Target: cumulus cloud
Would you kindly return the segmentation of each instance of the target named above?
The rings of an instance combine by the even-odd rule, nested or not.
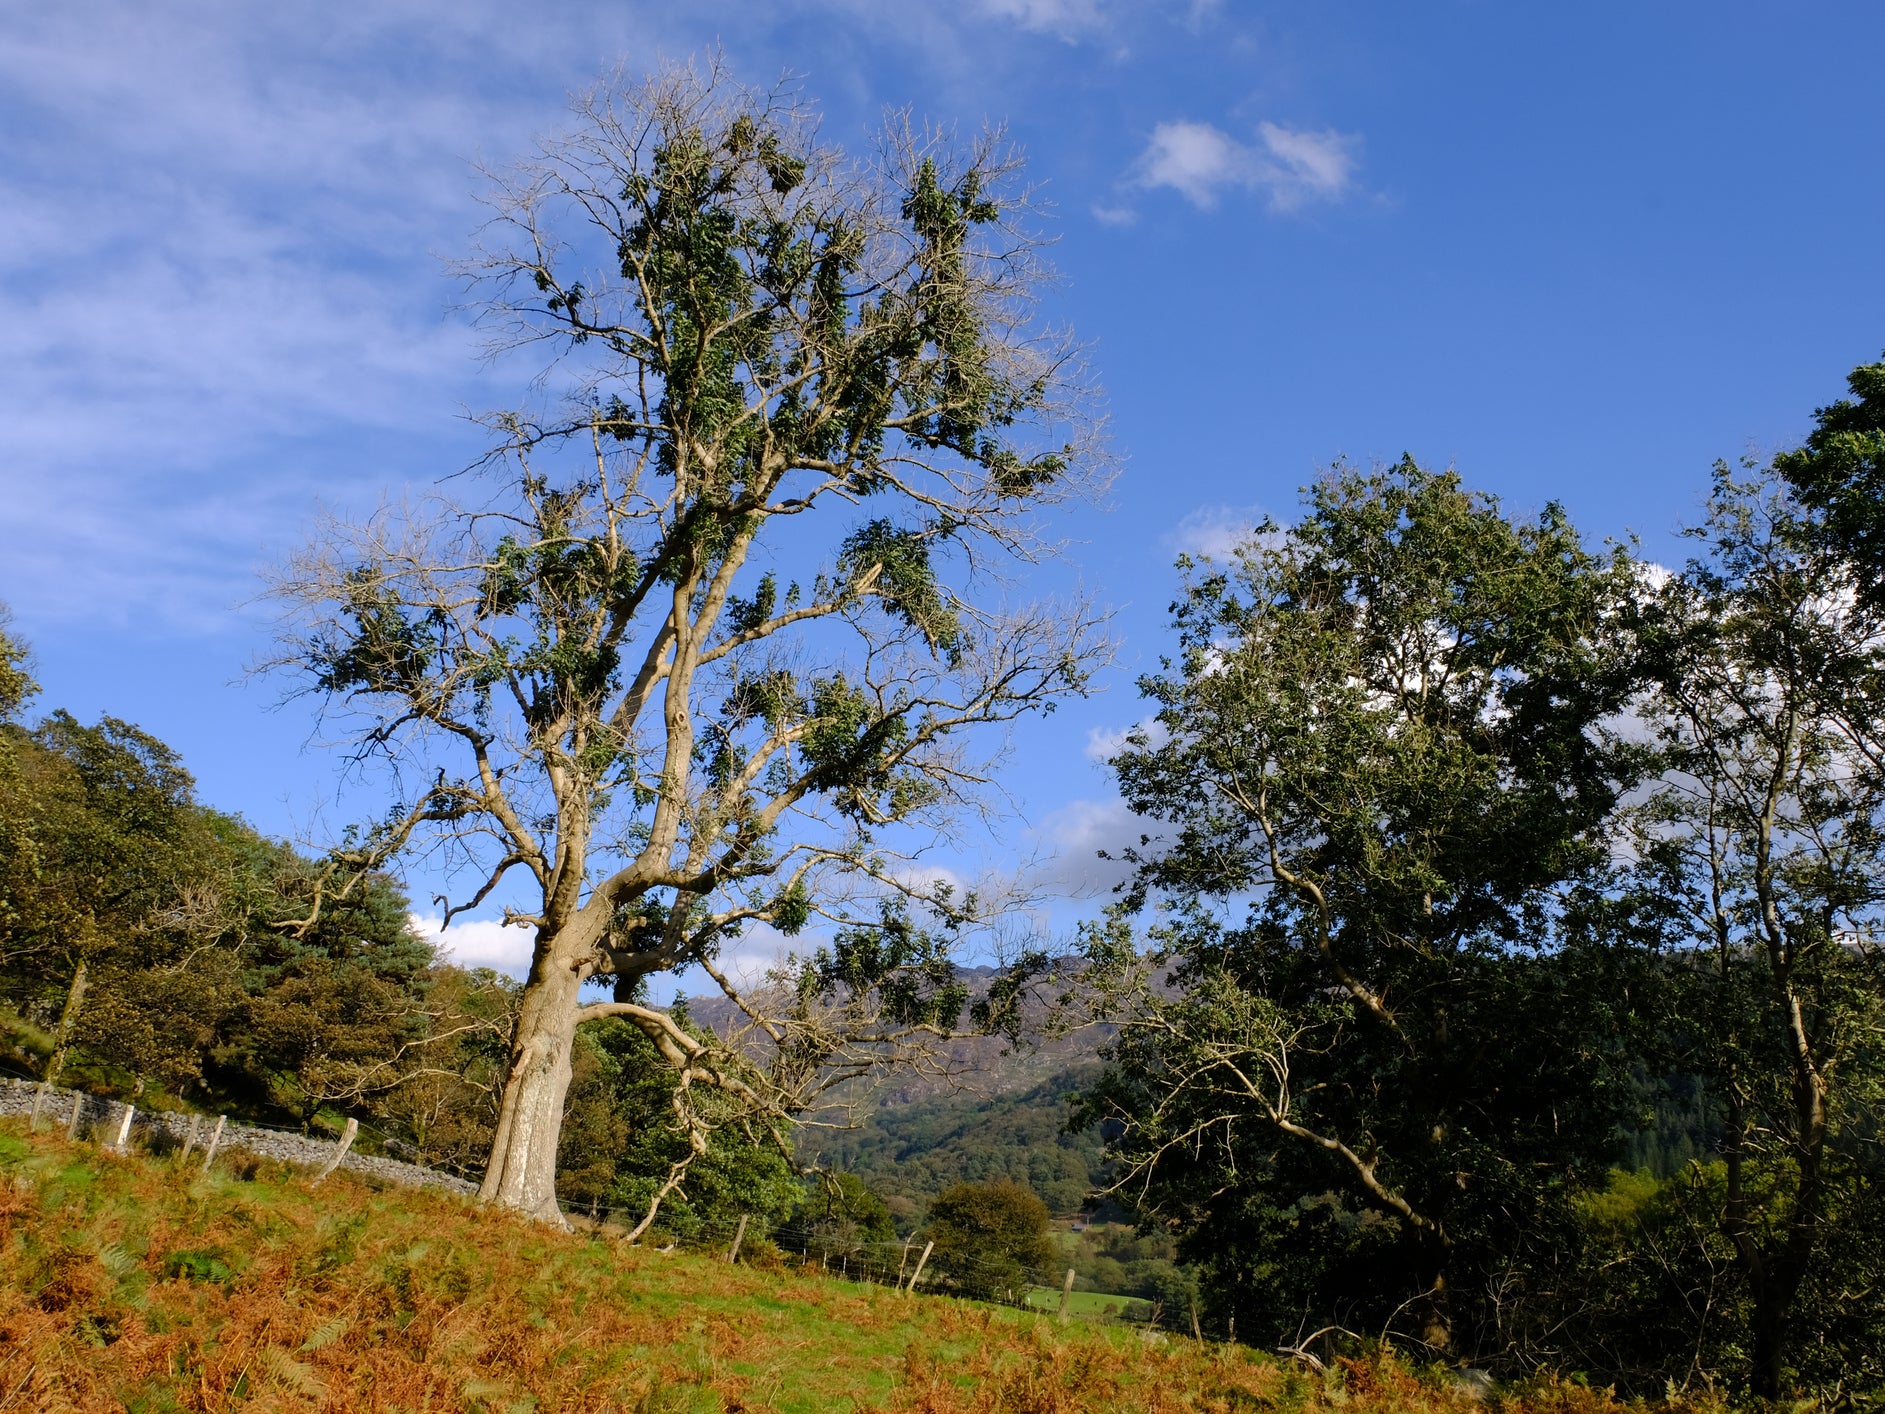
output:
[[[459,920],[444,928],[441,914],[409,914],[409,924],[419,936],[435,944],[449,961],[468,968],[488,967],[521,979],[528,972],[533,946],[533,932],[527,925],[507,926],[498,920]]]
[[[1114,727],[1095,727],[1089,729],[1084,754],[1089,760],[1103,764],[1108,762],[1124,748],[1130,735],[1136,731],[1144,731],[1151,747],[1156,748],[1169,740],[1169,735],[1156,718],[1148,716],[1135,723]]]
[[[1147,189],[1170,187],[1200,208],[1212,208],[1224,191],[1236,189],[1263,195],[1273,211],[1290,212],[1312,202],[1338,199],[1351,188],[1359,137],[1332,131],[1295,130],[1268,121],[1259,124],[1256,142],[1247,144],[1209,123],[1174,121],[1159,124],[1128,177],[1132,185]]]
[[[1116,797],[1104,800],[1074,800],[1044,817],[1035,833],[1052,857],[1037,876],[1038,886],[1066,898],[1093,898],[1107,893],[1129,876],[1132,869],[1117,857],[1120,850],[1137,842],[1142,834],[1155,834],[1160,826],[1135,816],[1124,801]],[[1098,856],[1102,850],[1115,857],[1106,860]]]
[[[444,928],[439,914],[408,914],[409,925],[421,937],[435,944],[448,961],[466,968],[487,967],[521,980],[528,973],[534,941],[533,929],[526,925],[507,926],[497,919],[459,920]],[[739,937],[727,941],[715,965],[739,985],[754,986],[795,947],[805,952],[807,942],[790,939],[767,924],[748,922]],[[652,977],[651,990],[664,1005],[678,995],[700,995],[718,990],[706,973],[695,967],[677,977]]]
[[[750,987],[762,982],[768,972],[780,965],[794,949],[802,955],[817,946],[818,939],[792,939],[764,922],[744,923],[740,936],[725,943],[713,964],[738,985]]]
[[[898,884],[913,893],[932,897],[938,887],[946,887],[959,896],[973,888],[972,882],[950,867],[929,863],[913,863],[892,872]]]

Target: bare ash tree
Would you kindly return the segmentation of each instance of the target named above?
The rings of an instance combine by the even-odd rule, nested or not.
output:
[[[450,850],[475,880],[446,918],[495,898],[536,931],[483,1198],[554,1220],[557,1148],[576,1028],[601,1016],[628,1017],[682,1077],[763,1123],[806,1110],[837,1074],[925,1053],[962,1025],[998,1023],[1002,989],[970,1008],[947,951],[979,914],[975,900],[941,893],[898,907],[908,859],[981,801],[1006,723],[1080,692],[1107,646],[1096,613],[1083,602],[1016,602],[1004,570],[1043,556],[1037,511],[1095,486],[1103,464],[1073,342],[1038,322],[1035,295],[1044,276],[1017,158],[995,134],[965,145],[894,118],[864,160],[819,140],[811,108],[794,90],[748,91],[714,68],[669,70],[639,85],[605,85],[577,103],[575,129],[496,181],[486,242],[467,266],[494,351],[538,353],[535,406],[490,417],[495,446],[460,500],[389,508],[361,524],[331,524],[278,578],[289,625],[278,660],[354,726],[361,761],[381,764],[403,788],[381,825],[334,854],[326,897],[397,848]],[[727,1048],[646,1002],[645,979],[698,965],[717,980],[764,1045]],[[759,923],[791,936],[818,917],[842,924],[837,939],[755,993],[715,963],[723,943]],[[613,984],[613,1000],[584,1000],[591,983]]]

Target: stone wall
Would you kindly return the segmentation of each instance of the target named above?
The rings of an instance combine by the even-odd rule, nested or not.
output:
[[[217,1153],[238,1149],[262,1157],[324,1169],[333,1159],[339,1144],[296,1133],[230,1123],[224,1126]],[[67,1129],[76,1103],[79,1109],[77,1134],[103,1144],[116,1142],[126,1108],[124,1103],[55,1087],[47,1092],[38,1118],[42,1128]],[[215,1128],[214,1118],[170,1112],[134,1110],[129,1141],[153,1152],[174,1152],[188,1143],[195,1125],[194,1153],[201,1153]],[[468,1195],[476,1192],[476,1186],[458,1177],[409,1163],[350,1151],[341,1158],[340,1167],[384,1183],[408,1187],[433,1187]],[[39,1085],[28,1080],[0,1081],[0,1115],[25,1117],[32,1113]]]

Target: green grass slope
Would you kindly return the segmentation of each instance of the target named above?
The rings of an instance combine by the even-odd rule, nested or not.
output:
[[[1107,1411],[1471,1411],[1477,1401],[1439,1374],[1415,1375],[1382,1360],[1318,1374],[1247,1352],[926,1296],[908,1297],[788,1268],[760,1243],[760,1264],[732,1266],[712,1255],[629,1248],[607,1235],[552,1231],[445,1195],[373,1188],[341,1174],[316,1188],[308,1174],[251,1159],[222,1160],[211,1176],[167,1158],[118,1155],[0,1126],[0,1410],[575,1411],[910,1411],[914,1414],[1103,1414]],[[1573,1386],[1542,1386],[1507,1398],[1506,1412],[1606,1410],[1607,1400]]]

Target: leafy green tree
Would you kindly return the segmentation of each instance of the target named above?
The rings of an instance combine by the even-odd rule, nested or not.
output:
[[[482,1193],[489,1200],[555,1220],[557,1151],[580,1025],[614,1016],[639,1026],[694,1099],[711,1090],[773,1120],[801,1111],[825,1070],[925,1049],[961,1022],[930,985],[924,939],[827,960],[869,964],[768,995],[744,990],[713,965],[724,942],[758,923],[792,935],[817,916],[846,920],[852,897],[903,887],[898,857],[922,846],[988,779],[975,742],[1080,690],[1104,646],[1084,605],[1002,603],[975,573],[1042,552],[1032,529],[1042,508],[1083,488],[1095,469],[1074,347],[1033,320],[1036,257],[1014,159],[992,138],[965,150],[893,122],[874,161],[856,164],[815,136],[811,107],[792,94],[743,92],[719,74],[672,69],[635,90],[600,89],[578,105],[578,127],[496,188],[490,247],[469,264],[496,346],[546,351],[564,402],[495,416],[490,483],[468,501],[334,528],[285,570],[278,589],[297,619],[280,660],[337,711],[356,714],[364,753],[420,787],[375,831],[335,851],[328,886],[337,893],[408,840],[437,832],[480,879],[460,908],[497,897],[537,934]],[[710,1044],[635,996],[638,981],[699,965],[756,1020],[751,1053]],[[932,900],[955,923],[978,914],[975,900]],[[614,1000],[584,998],[590,982],[612,985]]]
[[[1049,1232],[1049,1216],[1044,1202],[1026,1186],[1007,1180],[984,1183],[960,1183],[942,1191],[933,1202],[923,1236],[935,1245],[929,1262],[940,1280],[964,1296],[1016,1304],[1024,1300],[1029,1286],[1041,1278],[1053,1264],[1055,1251]]]
[[[108,717],[90,728],[58,710],[29,734],[8,726],[9,748],[0,762],[0,954],[10,1000],[29,1019],[58,1020],[57,1043],[42,1074],[56,1080],[71,1046],[93,1061],[176,1086],[192,1077],[220,996],[209,957],[221,937],[214,840],[193,802],[191,779],[169,747],[130,724]],[[184,981],[185,961],[203,963],[192,980]]]
[[[1827,1359],[1821,1324],[1885,1276],[1876,1245],[1836,1244],[1860,1194],[1878,1186],[1877,1124],[1885,1105],[1885,963],[1878,941],[1885,899],[1885,603],[1867,589],[1867,564],[1848,555],[1836,505],[1822,516],[1805,509],[1772,474],[1739,478],[1718,466],[1705,520],[1692,534],[1708,548],[1647,605],[1636,626],[1655,689],[1645,714],[1658,733],[1666,770],[1655,793],[1630,816],[1647,889],[1675,915],[1681,992],[1674,1064],[1701,1079],[1720,1120],[1720,1222],[1745,1285],[1749,1351],[1743,1373],[1759,1396],[1776,1398],[1797,1381],[1827,1385],[1841,1378],[1845,1355]],[[1854,408],[1824,410],[1808,457],[1830,457],[1853,434]],[[1828,1272],[1839,1251],[1865,1258],[1857,1271]],[[1831,1286],[1849,1293],[1825,1306],[1806,1298]],[[1885,1326],[1873,1326],[1872,1348],[1885,1347]]]
[[[1804,508],[1816,513],[1817,528],[1854,570],[1857,588],[1871,603],[1885,602],[1885,365],[1884,361],[1857,367],[1847,376],[1852,398],[1839,400],[1815,412],[1815,427],[1801,447],[1777,455],[1772,465]]]
[[[658,1223],[663,1233],[689,1240],[730,1231],[742,1216],[756,1221],[755,1236],[788,1217],[803,1193],[785,1140],[743,1110],[736,1100],[713,1090],[693,1102],[681,1091],[688,1078],[663,1063],[648,1035],[624,1019],[607,1017],[579,1033],[580,1062],[565,1118],[560,1155],[559,1187],[571,1206],[611,1210],[635,1237]],[[694,1024],[681,1007],[674,1020],[704,1044],[711,1034]]]
[[[856,1256],[873,1245],[892,1244],[896,1239],[895,1225],[885,1200],[856,1175],[846,1172],[818,1174],[807,1181],[807,1191],[790,1218],[792,1225],[804,1229],[806,1255],[819,1255],[828,1261]]]
[[[434,961],[430,948],[409,931],[405,896],[389,878],[374,875],[325,909],[314,927],[298,927],[315,870],[292,850],[197,802],[189,774],[171,748],[130,724],[108,716],[92,727],[56,711],[31,732],[6,724],[0,762],[0,978],[22,1025],[47,1037],[42,1079],[76,1078],[95,1088],[141,1094],[147,1084],[248,1117],[308,1124],[327,1105],[362,1115],[415,1064],[407,1054],[428,1041],[437,1018],[427,999]]]
[[[1312,487],[1300,522],[1255,532],[1228,567],[1180,561],[1189,576],[1175,611],[1179,653],[1140,685],[1159,713],[1113,760],[1124,798],[1149,823],[1125,906],[1090,936],[1091,981],[1114,1005],[1122,1028],[1085,1115],[1116,1126],[1121,1192],[1181,1238],[1216,1309],[1258,1340],[1290,1336],[1304,1319],[1408,1336],[1447,1353],[1500,1343],[1487,1291],[1524,1248],[1574,1229],[1576,1193],[1603,1180],[1620,1122],[1633,1108],[1628,1078],[1632,956],[1579,925],[1580,903],[1600,903],[1608,866],[1606,827],[1635,755],[1600,729],[1630,690],[1613,626],[1637,581],[1627,557],[1588,552],[1555,505],[1530,524],[1509,519],[1494,500],[1411,461],[1367,474],[1341,466]],[[1156,901],[1162,909],[1142,954],[1128,917]]]
[[[38,692],[40,686],[31,675],[31,652],[27,644],[11,631],[12,613],[4,602],[0,602],[0,723],[11,721]]]

